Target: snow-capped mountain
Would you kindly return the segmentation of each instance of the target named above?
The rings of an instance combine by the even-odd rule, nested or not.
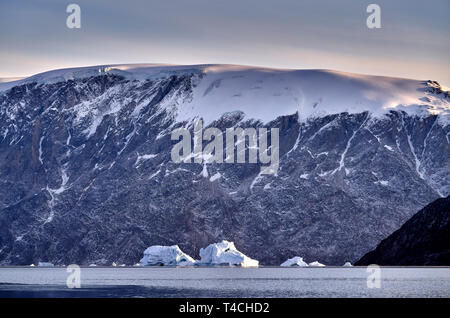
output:
[[[148,245],[178,245],[190,255],[198,255],[200,247],[225,239],[234,241],[245,254],[265,264],[279,264],[290,255],[301,255],[308,261],[319,259],[329,265],[357,260],[426,204],[450,193],[450,96],[437,82],[360,75],[320,70],[282,70],[226,65],[173,66],[172,65],[112,65],[51,71],[13,82],[0,83],[0,264],[31,264],[44,259],[56,264],[78,263],[87,264],[136,263]],[[229,127],[276,127],[280,129],[280,166],[277,175],[260,175],[259,164],[178,164],[171,161],[171,130],[182,126],[192,128],[192,120],[200,116],[207,125],[224,130]]]

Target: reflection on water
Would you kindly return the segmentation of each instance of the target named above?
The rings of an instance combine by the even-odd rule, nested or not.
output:
[[[242,268],[215,267],[211,268],[171,268],[167,267],[145,268],[81,268],[81,289],[70,289],[65,285],[68,274],[65,268],[32,268],[14,267],[12,268],[0,268],[0,297],[450,297],[450,268],[381,268],[381,288],[367,288],[367,280],[368,274],[365,267],[341,268]]]

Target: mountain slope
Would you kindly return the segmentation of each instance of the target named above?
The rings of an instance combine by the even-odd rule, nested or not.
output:
[[[367,265],[371,264],[386,265],[409,266],[450,266],[450,196],[434,201],[418,212],[399,229],[382,241],[375,250],[368,253],[361,258],[355,265]]]
[[[429,202],[450,193],[449,97],[437,83],[319,71],[272,70],[232,66],[176,66],[107,66],[53,71],[15,82],[0,84],[0,255],[0,264],[30,264],[41,260],[59,264],[75,263],[86,264],[136,263],[149,245],[177,245],[189,255],[198,255],[200,248],[223,239],[234,241],[239,250],[264,264],[279,264],[290,255],[303,255],[306,260],[334,264],[357,260]],[[192,121],[197,115],[205,118],[206,124],[224,130],[228,127],[278,127],[280,131],[280,167],[277,175],[259,175],[259,164],[175,164],[170,158],[172,129],[183,126],[192,129]]]

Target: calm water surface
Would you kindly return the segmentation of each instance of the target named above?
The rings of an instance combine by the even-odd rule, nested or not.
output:
[[[450,268],[381,268],[381,288],[368,288],[366,267],[339,268],[281,268],[277,267],[255,268],[230,268],[226,267],[198,268],[172,268],[166,267],[144,268],[108,268],[100,267],[81,268],[81,289],[69,289],[66,285],[68,274],[65,268],[42,268],[9,267],[0,269],[0,297],[450,297]]]

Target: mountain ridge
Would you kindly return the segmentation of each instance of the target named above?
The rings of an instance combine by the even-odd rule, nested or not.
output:
[[[174,73],[138,80],[111,73],[40,84],[32,81],[0,92],[0,264],[26,264],[49,261],[55,264],[107,264],[116,263],[135,264],[149,245],[178,245],[190,255],[197,255],[201,247],[223,239],[234,241],[239,250],[264,265],[277,265],[292,255],[302,255],[308,261],[340,265],[347,261],[354,262],[402,224],[416,211],[435,199],[450,194],[450,128],[443,119],[447,115],[430,113],[427,106],[419,106],[424,112],[407,111],[412,107],[385,109],[381,117],[367,110],[339,105],[329,113],[302,113],[301,104],[314,111],[315,95],[311,95],[299,104],[291,93],[275,94],[305,83],[323,95],[322,106],[333,105],[333,98],[341,93],[337,88],[328,90],[316,84],[324,73],[295,73],[286,77],[260,70],[239,75],[237,71],[206,75],[195,72]],[[259,176],[260,164],[175,164],[170,160],[171,131],[182,126],[192,130],[192,120],[204,112],[206,116],[205,127],[216,127],[223,132],[229,127],[255,128],[276,126],[280,132],[280,169],[276,176]],[[415,82],[413,93],[430,99],[424,104],[447,106],[448,98],[435,82]],[[356,90],[350,96],[366,97],[354,87],[354,79],[340,78],[346,92]],[[319,78],[314,80],[298,79],[299,74],[311,74]],[[255,119],[253,113],[262,113],[264,109],[268,112]],[[378,108],[376,95],[369,95]],[[380,91],[384,83],[375,83]],[[210,111],[208,104],[217,108]]]
[[[220,117],[220,110],[226,107],[228,111],[240,110],[244,112],[248,118],[259,119],[266,122],[276,119],[277,116],[290,115],[298,112],[303,119],[343,112],[355,113],[368,110],[375,115],[384,115],[392,109],[405,111],[411,114],[440,114],[447,125],[450,120],[450,108],[449,95],[436,81],[422,81],[399,78],[356,74],[330,70],[307,70],[264,68],[238,65],[208,64],[188,65],[141,64],[118,64],[62,69],[40,73],[15,82],[0,83],[0,91],[10,89],[11,87],[28,83],[47,84],[92,77],[105,74],[121,76],[129,80],[155,80],[174,75],[199,75],[193,85],[193,101],[189,106],[178,110],[178,121],[201,117],[208,122]],[[445,98],[435,98],[430,92],[441,94]],[[282,104],[283,108],[273,109],[273,104]],[[223,96],[229,97],[223,102]]]

